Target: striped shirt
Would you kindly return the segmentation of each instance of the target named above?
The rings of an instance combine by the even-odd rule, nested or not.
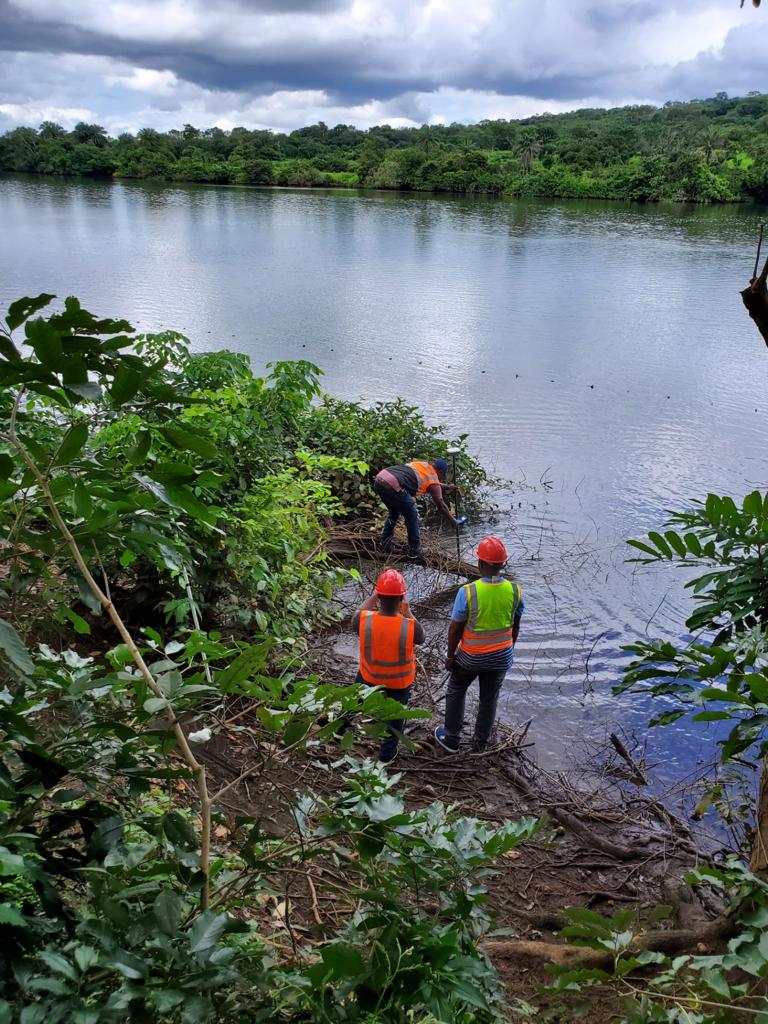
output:
[[[487,672],[506,671],[512,666],[514,655],[514,647],[483,655],[472,655],[458,647],[455,654],[455,665],[464,671]],[[452,621],[463,623],[467,621],[468,615],[466,588],[462,586],[458,592],[454,604],[451,616]],[[515,609],[514,619],[519,618],[525,609],[525,605],[521,595],[520,602]],[[483,578],[482,582],[491,583],[498,583],[503,582],[503,577],[498,576],[491,578]]]

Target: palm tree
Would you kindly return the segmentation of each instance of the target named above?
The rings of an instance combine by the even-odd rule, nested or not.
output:
[[[80,122],[75,125],[72,133],[77,141],[84,144],[92,144],[98,147],[104,146],[108,140],[106,131],[102,126],[95,124],[89,124],[84,122]]]
[[[39,127],[39,137],[42,139],[47,139],[60,138],[66,134],[65,129],[60,125],[52,121],[43,121]]]
[[[517,154],[520,158],[523,170],[526,174],[530,172],[534,161],[542,149],[542,145],[540,141],[536,140],[532,140],[525,143],[518,148]]]
[[[701,133],[699,139],[704,155],[706,164],[712,164],[717,163],[722,153],[723,136],[717,127],[710,126]]]

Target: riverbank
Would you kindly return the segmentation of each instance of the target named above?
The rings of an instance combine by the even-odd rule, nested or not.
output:
[[[603,189],[589,181],[586,185],[549,185],[536,179],[510,187],[475,188],[423,187],[416,185],[391,186],[367,184],[359,180],[342,180],[331,178],[310,182],[303,180],[288,180],[278,183],[248,183],[196,178],[153,177],[122,175],[106,176],[25,171],[43,178],[72,182],[85,181],[144,182],[150,184],[204,185],[220,188],[312,192],[348,192],[361,195],[391,192],[424,195],[484,196],[491,198],[588,200],[610,202],[632,202],[642,205],[664,203],[674,203],[694,205],[765,205],[765,199],[758,200],[748,196],[723,195],[708,198],[691,196],[683,193],[673,194],[636,195],[624,194],[613,189]],[[4,174],[20,172],[0,171],[0,180]]]
[[[536,116],[519,121],[495,120],[473,125],[424,125],[419,128],[393,128],[387,124],[362,131],[345,124],[329,127],[322,122],[287,134],[267,131],[200,129],[190,125],[164,133],[148,129],[111,139],[101,126],[80,123],[70,132],[49,121],[36,128],[21,127],[0,136],[0,170],[107,175],[145,180],[327,187],[346,186],[451,193],[505,194],[516,196],[595,198],[653,201],[661,199],[707,203],[768,199],[765,159],[761,145],[762,119],[768,112],[768,98],[764,94],[732,99],[726,97],[653,107],[631,107]]]

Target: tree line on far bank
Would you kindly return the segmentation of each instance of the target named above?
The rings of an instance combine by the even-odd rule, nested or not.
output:
[[[38,128],[20,127],[0,136],[0,171],[251,185],[343,187],[560,197],[699,202],[768,201],[768,93],[730,99],[721,92],[713,98],[648,106],[582,110],[556,115],[545,114],[516,121],[486,120],[476,124],[424,125],[419,128],[374,127],[364,131],[342,123],[332,128],[321,122],[287,134],[258,130],[185,127],[163,133],[148,128],[112,139],[100,125],[79,123],[70,132],[49,120]]]

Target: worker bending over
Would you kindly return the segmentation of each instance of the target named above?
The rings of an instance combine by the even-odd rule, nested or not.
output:
[[[408,554],[412,557],[423,557],[420,541],[420,530],[415,498],[428,495],[454,528],[466,521],[466,517],[455,518],[444,501],[443,490],[447,492],[455,490],[455,484],[444,484],[448,465],[442,458],[430,462],[416,461],[403,465],[391,466],[379,472],[374,481],[374,490],[386,506],[388,513],[380,538],[380,547],[385,552],[391,550],[393,533],[401,515],[404,517],[408,539]]]
[[[356,682],[386,687],[388,696],[407,706],[415,676],[416,664],[414,646],[424,643],[424,630],[412,614],[406,599],[406,585],[402,576],[396,569],[387,569],[378,577],[374,595],[365,601],[352,618],[352,628],[358,632],[360,644],[360,660]],[[402,719],[389,722],[379,750],[379,761],[387,764],[395,758],[404,723]]]
[[[495,536],[488,536],[481,541],[476,551],[481,579],[461,587],[455,600],[448,637],[448,651],[445,665],[451,672],[446,698],[444,727],[435,728],[435,738],[444,749],[452,753],[458,752],[464,717],[466,691],[475,678],[479,678],[479,707],[475,723],[472,750],[479,753],[485,749],[495,720],[499,690],[512,663],[514,646],[517,640],[524,604],[520,586],[502,577],[508,556],[503,542]]]

